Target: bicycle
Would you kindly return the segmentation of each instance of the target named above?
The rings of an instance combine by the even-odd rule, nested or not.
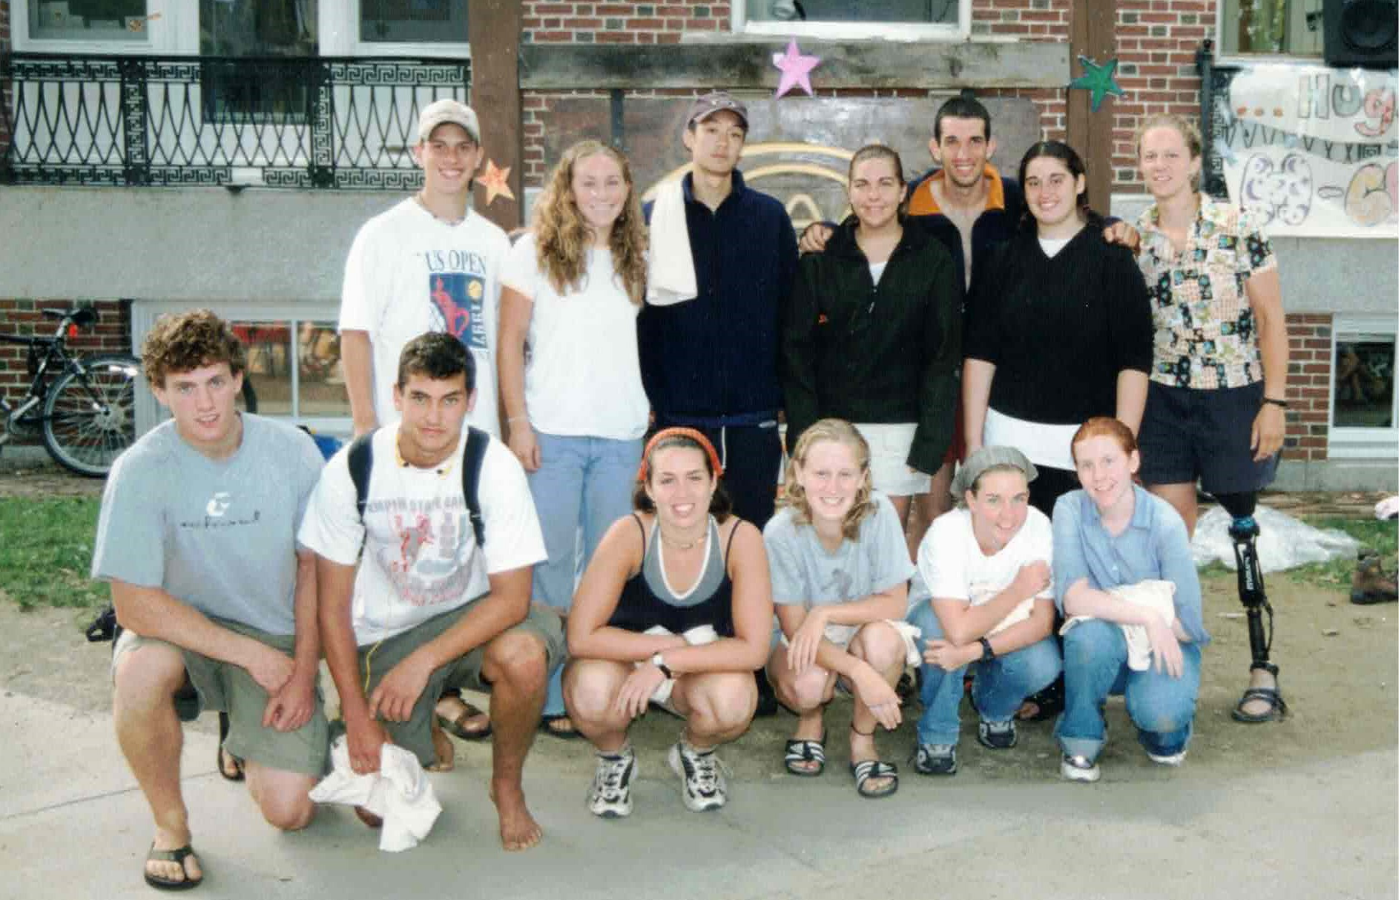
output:
[[[3,419],[0,449],[12,438],[29,436],[41,428],[45,449],[55,461],[73,472],[91,477],[106,477],[117,457],[136,440],[135,413],[136,387],[140,373],[139,359],[128,354],[75,355],[67,349],[67,341],[98,320],[92,307],[80,307],[72,310],[42,309],[43,316],[60,321],[51,337],[0,333],[0,342],[27,346],[27,368],[32,380],[25,396],[16,406],[0,396],[0,415]]]

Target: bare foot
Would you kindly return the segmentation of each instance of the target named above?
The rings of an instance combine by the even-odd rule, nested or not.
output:
[[[191,854],[181,862],[165,860],[147,860],[145,867],[146,873],[155,878],[175,882],[199,880],[204,876],[197,855]],[[191,839],[188,829],[178,832],[157,827],[152,848],[158,851],[176,850],[190,843]]]
[[[489,792],[490,798],[497,808],[500,826],[500,834],[503,848],[508,851],[518,851],[528,849],[538,844],[542,837],[542,829],[534,819],[527,808],[522,788],[519,784],[503,785],[499,789],[494,781]]]

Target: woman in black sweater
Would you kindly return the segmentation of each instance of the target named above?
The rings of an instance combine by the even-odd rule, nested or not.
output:
[[[903,228],[901,205],[905,180],[898,154],[879,144],[864,147],[853,156],[849,172],[849,198],[853,213],[832,235],[824,251],[802,258],[783,328],[781,362],[789,452],[804,429],[821,418],[835,417],[855,423],[871,447],[871,472],[875,489],[889,495],[903,525],[907,520],[911,495],[928,491],[930,474],[938,470],[952,437],[957,368],[961,359],[962,281],[948,252],[919,228]]]
[[[1070,452],[1071,437],[1081,423],[1095,416],[1116,417],[1136,433],[1141,422],[1153,352],[1153,325],[1145,283],[1129,249],[1104,242],[1102,220],[1087,207],[1084,165],[1074,149],[1056,140],[1034,144],[1020,162],[1020,175],[1029,213],[1018,235],[998,247],[988,264],[976,267],[968,312],[962,387],[968,453],[984,445],[1014,445],[1035,463],[1041,475],[1031,484],[1030,503],[1049,516],[1059,495],[1078,487]]]

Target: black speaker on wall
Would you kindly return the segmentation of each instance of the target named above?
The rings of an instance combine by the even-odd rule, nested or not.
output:
[[[1396,68],[1397,64],[1397,30],[1400,26],[1400,13],[1397,9],[1397,0],[1324,0],[1324,59],[1330,67]]]

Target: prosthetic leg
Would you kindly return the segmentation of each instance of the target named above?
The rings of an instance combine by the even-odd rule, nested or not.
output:
[[[1237,562],[1238,588],[1240,599],[1246,611],[1252,658],[1250,672],[1260,668],[1273,676],[1275,687],[1249,687],[1232,713],[1233,718],[1243,723],[1260,723],[1278,720],[1287,715],[1287,706],[1278,689],[1278,667],[1269,660],[1273,634],[1273,610],[1267,598],[1256,546],[1259,528],[1253,517],[1256,501],[1256,493],[1221,494],[1216,498],[1233,518],[1228,530]],[[1253,714],[1244,711],[1244,705],[1255,700],[1269,702],[1270,708],[1264,713]],[[1264,613],[1268,616],[1267,631],[1263,620]]]

